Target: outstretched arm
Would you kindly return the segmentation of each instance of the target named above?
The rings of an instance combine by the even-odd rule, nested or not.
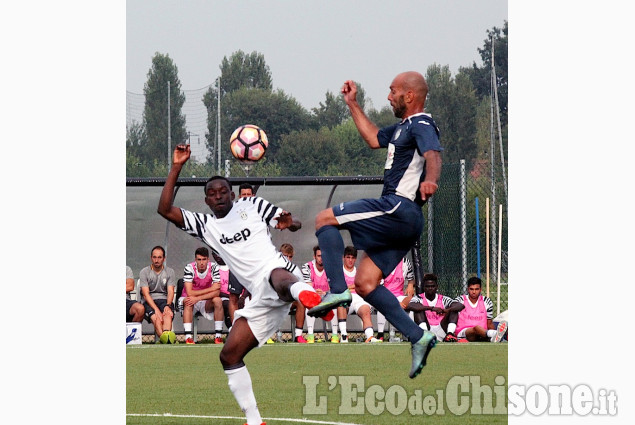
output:
[[[357,88],[355,83],[351,80],[347,80],[343,85],[341,92],[344,96],[344,100],[348,107],[355,124],[361,136],[372,149],[376,149],[380,147],[377,137],[379,129],[365,114],[363,110],[357,101],[356,97],[357,93]]]
[[[184,220],[180,208],[173,206],[173,198],[175,186],[182,168],[189,158],[191,153],[190,149],[190,145],[177,145],[173,155],[173,164],[170,170],[161,194],[158,206],[157,211],[161,216],[170,221],[179,227],[184,227]]]

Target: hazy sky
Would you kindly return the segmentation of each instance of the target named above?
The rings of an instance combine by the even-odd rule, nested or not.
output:
[[[344,79],[353,79],[361,83],[376,108],[387,105],[388,86],[395,74],[407,70],[417,70],[425,74],[427,67],[434,63],[449,66],[453,74],[462,66],[469,66],[474,61],[481,63],[477,48],[482,47],[489,28],[502,27],[508,16],[507,0],[456,1],[452,0],[375,0],[353,1],[203,1],[127,0],[126,5],[126,90],[141,94],[154,53],[169,54],[177,66],[183,90],[195,90],[213,83],[220,73],[219,66],[223,58],[238,50],[248,53],[255,51],[263,54],[272,74],[274,88],[283,90],[309,109],[324,101],[326,91],[338,92]]]

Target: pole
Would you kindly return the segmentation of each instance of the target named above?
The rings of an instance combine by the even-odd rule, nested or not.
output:
[[[217,104],[217,146],[218,168],[218,175],[221,175],[221,123],[220,102],[220,98],[221,94],[220,87],[220,81],[221,79],[219,75],[218,82],[218,86],[217,84],[218,89]]]
[[[502,204],[499,204],[499,218],[498,241],[498,261],[497,284],[497,315],[501,314],[500,313],[500,284],[501,270],[502,238]]]
[[[434,198],[430,198],[427,202],[428,206],[428,235],[427,239],[428,247],[428,273],[434,273],[434,248],[433,250],[434,238],[433,232],[434,216],[433,210],[434,202]]]
[[[500,117],[500,109],[497,92],[497,83],[495,67],[494,54],[494,39],[492,35],[492,75],[494,98],[496,108],[495,108],[497,120],[498,136],[499,139],[500,157],[502,165],[502,175],[505,194],[505,199],[507,205],[508,202],[508,194],[506,176],[505,163],[502,140],[502,135]]]
[[[490,231],[489,210],[490,212],[489,205],[489,198],[486,198],[486,294],[489,298],[490,293],[489,288],[490,273],[489,275],[490,267],[490,252],[489,237]]]
[[[167,86],[168,90],[167,99],[168,131],[168,149],[167,153],[168,159],[168,169],[172,168],[171,167],[171,162],[172,158],[171,151],[171,128],[170,99],[170,82],[168,79]]]
[[[479,214],[479,210],[478,197],[476,197],[475,200],[476,223],[476,235],[477,257],[477,277],[479,278],[481,277],[480,264],[480,229]]]
[[[465,287],[467,280],[467,234],[466,213],[467,205],[466,198],[467,194],[465,168],[465,161],[463,158],[460,162],[460,200],[461,232],[461,247],[462,269],[462,282]]]

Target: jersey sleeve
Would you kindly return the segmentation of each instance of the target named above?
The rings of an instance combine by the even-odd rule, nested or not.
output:
[[[204,230],[208,220],[211,220],[212,216],[208,214],[198,213],[189,211],[182,208],[181,207],[181,211],[183,216],[184,225],[181,229],[190,235],[198,239],[206,242],[204,238]]]
[[[220,282],[221,279],[220,274],[220,267],[217,263],[213,263],[211,270],[212,276],[212,282]]]
[[[416,141],[418,151],[421,156],[426,152],[432,150],[441,152],[443,149],[440,144],[439,137],[439,132],[438,128],[434,122],[426,117],[422,116],[414,119],[413,125],[410,130]]]
[[[309,263],[306,263],[302,265],[302,269],[301,269],[303,277],[305,283],[311,283],[311,273],[309,265]]]
[[[140,287],[149,287],[149,285],[147,279],[146,270],[145,268],[141,270],[139,276],[139,281]]]
[[[442,300],[442,301],[444,308],[448,308],[455,302],[457,302],[457,300],[447,296],[443,295]]]
[[[385,127],[379,130],[377,136],[380,147],[386,148],[391,140],[395,130],[400,123],[395,123],[395,124]]]
[[[176,275],[174,270],[170,268],[167,268],[167,272],[168,278],[167,286],[172,286],[176,287]]]
[[[484,296],[483,298],[487,313],[487,319],[489,320],[493,319],[493,303],[489,297]]]
[[[268,201],[262,198],[256,196],[249,198],[244,198],[240,201],[247,202],[252,202],[256,208],[257,212],[265,223],[274,228],[277,224],[277,219],[284,210],[281,208],[277,207]]]
[[[414,270],[412,264],[412,262],[406,257],[404,257],[403,268],[404,277],[406,284],[410,281],[415,279],[414,278]]]
[[[193,282],[194,272],[193,268],[191,264],[187,264],[184,268],[183,275],[183,281],[186,282]]]

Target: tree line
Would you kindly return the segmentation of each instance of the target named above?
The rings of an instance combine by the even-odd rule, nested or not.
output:
[[[338,176],[383,174],[385,151],[368,149],[360,137],[340,93],[326,91],[324,101],[307,111],[294,97],[280,89],[273,90],[271,73],[263,55],[257,52],[246,53],[240,50],[224,58],[220,65],[220,93],[216,85],[211,85],[201,100],[207,111],[206,145],[210,153],[204,164],[189,163],[184,173],[202,176],[216,174],[215,161],[212,152],[216,152],[218,103],[220,95],[221,149],[232,161],[231,176],[243,176],[244,172],[240,163],[229,155],[229,137],[234,129],[247,122],[259,125],[268,134],[269,146],[266,156],[250,170],[250,176]],[[491,118],[491,45],[494,41],[496,76],[504,150],[507,151],[507,42],[508,24],[506,20],[503,27],[489,30],[481,48],[477,48],[483,63],[461,67],[453,77],[447,65],[432,64],[424,75],[430,87],[426,107],[440,127],[444,162],[454,163],[464,158],[470,164],[489,159]],[[188,138],[182,109],[185,99],[178,76],[178,68],[169,55],[156,52],[144,86],[145,103],[142,122],[135,122],[127,128],[126,153],[126,172],[128,177],[165,177],[169,171],[166,157],[168,125],[166,117],[169,81],[171,145],[185,143]],[[390,107],[386,106],[379,110],[366,106],[366,94],[362,84],[357,82],[359,90],[358,100],[372,121],[381,127],[397,122]]]

